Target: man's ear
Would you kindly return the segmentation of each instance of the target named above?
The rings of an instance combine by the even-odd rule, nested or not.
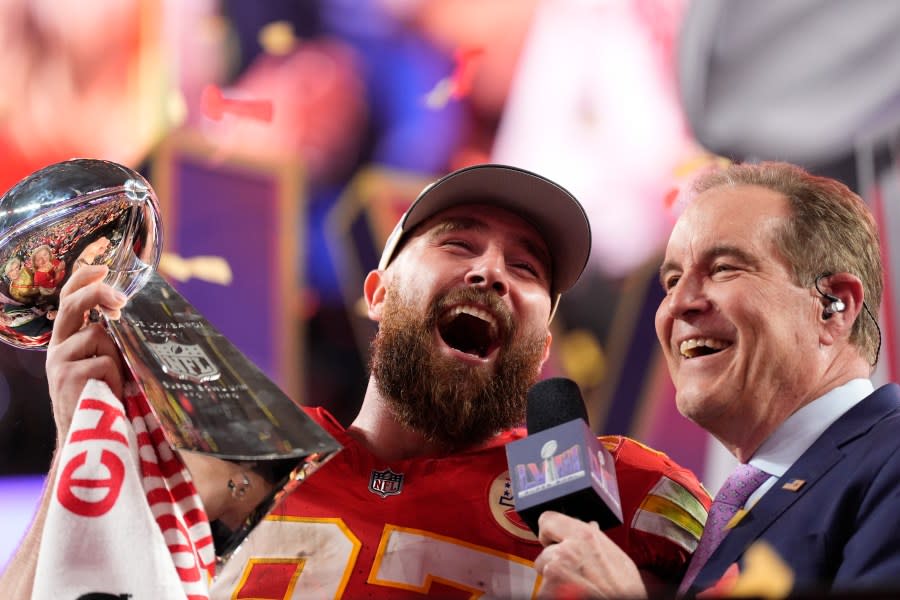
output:
[[[823,296],[821,300],[823,304],[822,320],[824,325],[822,334],[828,339],[822,341],[832,344],[835,337],[849,336],[855,321],[863,310],[864,292],[861,280],[855,275],[845,272],[841,272],[820,278],[818,282],[819,291]],[[837,309],[842,305],[843,309]]]
[[[552,343],[552,334],[549,330],[546,335],[545,345],[541,362],[542,367],[546,361],[549,357],[550,352]]]
[[[364,292],[367,308],[368,317],[375,322],[380,322],[384,300],[386,294],[385,279],[384,271],[378,270],[371,270],[364,281]]]

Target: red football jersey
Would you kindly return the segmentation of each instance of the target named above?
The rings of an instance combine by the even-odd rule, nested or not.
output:
[[[385,464],[352,439],[324,408],[306,410],[345,447],[287,498],[251,534],[214,580],[212,598],[249,599],[350,598],[414,598],[424,594],[447,598],[526,598],[534,596],[540,581],[532,565],[542,546],[515,514],[504,445],[525,435],[524,429],[509,431],[476,450],[441,458],[417,458]],[[692,473],[677,466],[665,456],[629,439],[615,436],[600,438],[614,456],[625,524],[606,531],[639,565],[667,578],[678,579],[700,536],[710,499]]]

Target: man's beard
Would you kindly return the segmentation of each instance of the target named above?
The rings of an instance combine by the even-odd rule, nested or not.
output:
[[[450,292],[433,302],[424,318],[392,290],[388,291],[379,330],[372,344],[371,370],[379,389],[397,420],[403,425],[424,435],[428,441],[439,442],[448,452],[482,443],[498,432],[520,424],[524,421],[526,391],[539,376],[546,340],[547,330],[523,333],[520,337],[507,307],[495,293],[475,288],[462,288]],[[494,373],[445,356],[433,344],[439,318],[449,305],[472,303],[487,306],[497,318],[501,345]]]

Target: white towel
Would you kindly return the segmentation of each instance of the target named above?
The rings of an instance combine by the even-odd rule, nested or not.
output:
[[[158,422],[150,410],[146,399],[133,383],[126,384],[124,403],[119,401],[104,382],[90,380],[82,393],[60,459],[41,542],[33,595],[34,600],[74,600],[93,593],[132,600],[208,600],[208,586],[214,571],[214,550],[209,522],[186,468],[164,438]]]

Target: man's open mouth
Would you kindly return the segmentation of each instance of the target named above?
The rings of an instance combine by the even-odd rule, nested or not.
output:
[[[714,354],[730,346],[732,342],[710,338],[693,338],[682,341],[679,347],[680,354],[685,358],[689,359]]]
[[[438,326],[439,333],[446,344],[456,350],[482,358],[486,358],[499,344],[499,329],[495,317],[485,310],[473,306],[463,305],[453,307],[441,316]]]

